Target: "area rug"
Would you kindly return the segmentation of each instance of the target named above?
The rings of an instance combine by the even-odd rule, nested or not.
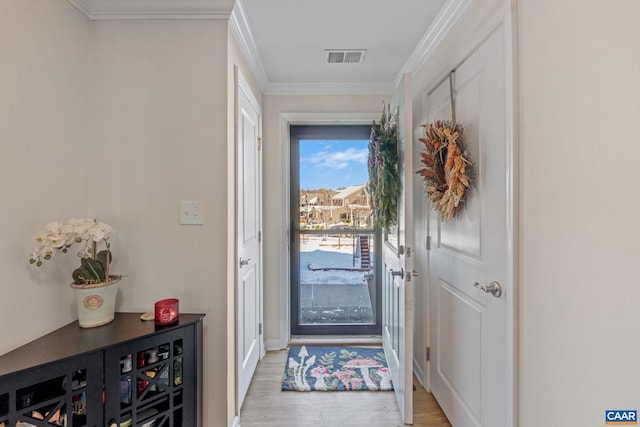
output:
[[[382,348],[378,347],[337,347],[315,346],[292,346],[289,351],[288,358],[282,384],[282,391],[381,391],[393,390],[390,371]]]

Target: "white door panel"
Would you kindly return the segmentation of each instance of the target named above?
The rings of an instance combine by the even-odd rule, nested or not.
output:
[[[248,369],[254,361],[259,340],[258,327],[258,313],[249,308],[257,307],[258,301],[255,299],[258,294],[258,275],[254,263],[253,267],[247,267],[244,272],[240,280],[240,286],[238,290],[239,304],[241,308],[243,322],[238,326],[242,328],[239,334],[241,359],[242,361],[240,368],[242,370]]]
[[[405,424],[413,424],[413,313],[414,295],[412,277],[413,265],[410,253],[413,248],[413,168],[411,167],[413,155],[412,130],[411,76],[406,73],[400,84],[391,106],[392,112],[399,108],[398,129],[400,191],[397,232],[395,236],[390,236],[383,244],[383,276],[382,280],[383,292],[383,346],[392,376],[393,385],[400,410]]]
[[[237,155],[237,249],[238,253],[237,268],[236,306],[237,312],[237,397],[238,411],[242,404],[262,351],[261,333],[260,328],[261,314],[262,268],[261,227],[262,218],[261,209],[261,195],[260,120],[260,109],[247,84],[242,75],[238,72]]]
[[[440,341],[437,346],[437,375],[442,380],[458,401],[463,402],[464,409],[470,412],[474,418],[479,419],[481,406],[480,391],[481,376],[480,371],[481,351],[481,329],[483,308],[477,303],[458,291],[456,287],[441,280],[439,285],[437,331]]]
[[[435,214],[431,216],[432,247],[429,253],[431,300],[431,361],[429,365],[432,390],[453,426],[507,427],[508,423],[508,382],[507,347],[508,319],[506,294],[510,287],[508,276],[509,255],[507,225],[507,137],[504,28],[500,27],[455,71],[456,121],[464,127],[464,136],[475,170],[474,185],[458,218],[448,223],[441,223]],[[448,80],[428,96],[428,121],[451,118]],[[474,283],[485,287],[494,281],[499,282],[504,293],[498,298],[475,287]]]

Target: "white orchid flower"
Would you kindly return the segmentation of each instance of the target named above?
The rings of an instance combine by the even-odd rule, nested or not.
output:
[[[38,267],[42,265],[44,261],[51,259],[58,251],[67,252],[70,247],[75,243],[82,243],[77,255],[82,258],[95,258],[94,246],[97,252],[96,243],[103,241],[109,249],[108,237],[113,230],[113,228],[107,224],[95,220],[91,218],[84,219],[72,218],[64,224],[58,221],[54,221],[47,224],[44,231],[33,236],[36,245],[31,249],[26,252],[29,254],[29,262]],[[106,272],[108,275],[108,268]]]
[[[84,219],[72,218],[68,220],[67,225],[72,226],[70,227],[75,228],[86,223],[86,222]]]
[[[41,244],[45,241],[47,240],[47,234],[43,232],[41,232],[33,236],[33,240],[38,243]]]
[[[89,233],[89,225],[85,224],[80,224],[75,227],[74,233],[75,232],[76,237],[78,237],[82,240],[86,240],[90,239]]]
[[[99,225],[103,230],[108,237],[113,230],[113,228],[109,225],[105,223],[100,222]]]
[[[87,232],[88,236],[89,235],[90,239],[96,242],[100,241],[106,237],[105,231],[98,227],[91,227]]]
[[[41,253],[40,248],[36,247],[34,247],[26,251],[29,255],[29,259],[32,260],[36,261],[37,260],[41,257]]]
[[[113,230],[112,227],[104,223],[99,222],[94,224],[88,231],[89,235],[93,241],[99,241],[108,238],[111,231]]]
[[[46,242],[40,247],[41,257],[47,259],[47,257],[53,257],[55,253],[55,248],[48,242]]]
[[[60,233],[60,228],[61,230],[62,225],[61,223],[57,221],[53,221],[53,222],[48,223],[45,228],[46,229],[46,233],[50,235],[56,235]]]
[[[53,235],[48,237],[48,241],[53,248],[59,249],[61,248],[65,245],[66,241],[65,237],[62,235]]]
[[[74,234],[75,232],[75,226],[71,224],[67,223],[61,227],[61,234],[65,235]]]
[[[76,235],[73,231],[72,233],[65,234],[65,245],[67,246],[71,246],[74,242],[75,244]]]

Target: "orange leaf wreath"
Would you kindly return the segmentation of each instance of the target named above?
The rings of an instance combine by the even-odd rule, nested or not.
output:
[[[420,162],[424,167],[416,172],[423,177],[425,184],[425,189],[434,208],[439,214],[441,221],[450,221],[455,218],[464,201],[471,184],[471,177],[473,166],[468,159],[462,135],[462,126],[449,121],[436,121],[432,124],[425,125],[425,137],[420,139],[424,144],[424,149],[421,154]]]

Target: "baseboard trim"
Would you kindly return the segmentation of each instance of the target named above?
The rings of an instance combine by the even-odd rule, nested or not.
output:
[[[418,362],[418,361],[414,359],[413,362],[413,371],[415,376],[420,384],[426,389],[423,379],[424,379],[424,372],[422,367]]]
[[[273,351],[285,349],[287,347],[286,343],[284,343],[279,339],[267,339],[266,342],[266,351]]]
[[[381,336],[292,336],[289,341],[289,345],[373,345],[382,346],[382,340]]]

